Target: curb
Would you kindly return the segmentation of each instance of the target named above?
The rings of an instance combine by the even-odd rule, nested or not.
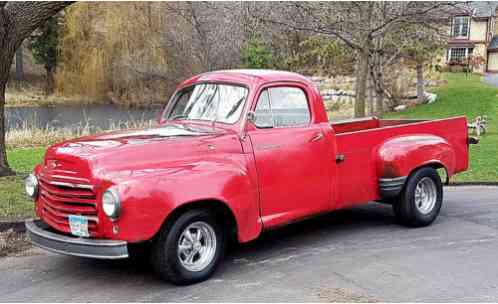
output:
[[[450,182],[449,185],[444,185],[447,186],[451,186],[449,187],[455,186],[453,187],[470,186],[498,186],[498,182]]]

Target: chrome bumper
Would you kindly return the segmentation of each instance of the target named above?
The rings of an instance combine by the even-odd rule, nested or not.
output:
[[[90,258],[107,259],[120,259],[128,257],[128,253],[127,242],[123,241],[109,240],[90,239],[73,237],[64,235],[49,231],[49,226],[41,220],[30,220],[25,223],[28,237],[32,244],[39,247],[56,253]]]

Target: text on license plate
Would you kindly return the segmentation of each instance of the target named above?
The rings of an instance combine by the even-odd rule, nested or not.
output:
[[[87,217],[79,215],[69,215],[69,223],[71,234],[82,237],[89,237],[88,228],[88,221]]]

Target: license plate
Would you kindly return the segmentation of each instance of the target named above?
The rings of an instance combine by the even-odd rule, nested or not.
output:
[[[76,236],[83,237],[89,237],[88,228],[88,220],[85,216],[77,215],[69,215],[69,222],[71,233]]]

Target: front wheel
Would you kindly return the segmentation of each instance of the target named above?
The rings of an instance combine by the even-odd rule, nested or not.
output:
[[[400,196],[400,200],[393,205],[393,210],[399,222],[404,225],[414,227],[420,227],[430,225],[438,216],[442,205],[443,193],[442,183],[438,173],[434,168],[426,167],[418,170],[411,174],[406,183]]]
[[[154,244],[152,260],[155,270],[160,276],[163,279],[178,285],[184,285],[196,283],[207,279],[212,275],[223,258],[226,245],[226,237],[222,226],[218,224],[217,220],[210,212],[200,209],[191,210],[183,214],[172,223],[166,226],[160,231],[159,235]]]

